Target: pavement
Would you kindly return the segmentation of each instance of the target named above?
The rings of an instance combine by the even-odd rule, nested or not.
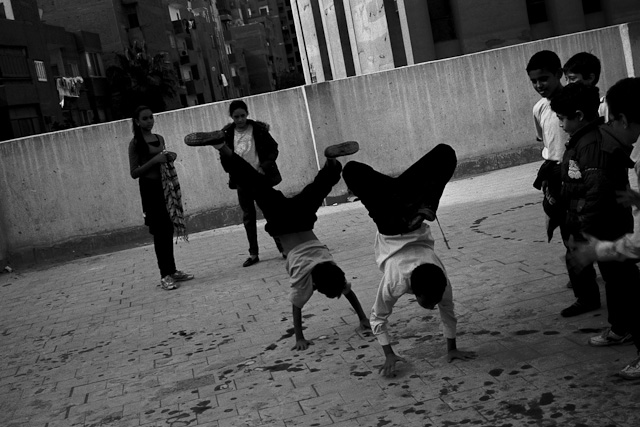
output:
[[[33,270],[0,274],[0,427],[108,427],[355,426],[496,426],[640,427],[640,380],[627,381],[616,373],[636,356],[633,345],[593,349],[586,340],[607,327],[607,307],[573,318],[563,319],[558,312],[574,301],[562,258],[563,247],[558,236],[546,243],[540,193],[531,187],[539,162],[451,182],[446,188],[438,215],[451,249],[446,249],[438,223],[431,223],[437,249],[451,279],[458,318],[458,347],[478,353],[476,360],[446,363],[446,348],[437,311],[423,310],[410,295],[400,299],[390,320],[395,349],[404,357],[394,378],[379,375],[384,353],[372,336],[357,330],[358,319],[346,299],[330,300],[317,292],[303,310],[306,337],[315,343],[306,351],[295,351],[285,263],[260,223],[261,262],[249,268],[240,267],[247,255],[244,228],[235,226],[191,235],[188,243],[180,242],[175,250],[179,268],[197,275],[175,292],[158,289],[159,278],[152,246],[144,246]],[[367,313],[372,305],[381,274],[373,260],[374,225],[359,202],[321,208],[315,230],[345,272]]]

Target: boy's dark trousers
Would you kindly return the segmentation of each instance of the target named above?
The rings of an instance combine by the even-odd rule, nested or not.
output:
[[[640,271],[635,260],[627,260],[622,262],[612,261],[598,261],[598,265],[602,278],[605,283],[605,288],[608,316],[608,321],[613,332],[621,336],[631,333],[637,336],[640,331],[639,316],[632,313],[640,313],[637,307],[638,295],[640,295]],[[571,249],[567,248],[567,268],[573,287],[574,294],[579,304],[592,305],[600,305],[600,294],[594,266],[590,264],[578,272],[570,261]],[[582,234],[575,227],[570,232],[576,242],[584,241]],[[617,233],[602,236],[604,240],[616,240]],[[571,222],[565,226],[571,230]],[[640,346],[640,342],[635,344]]]
[[[248,191],[239,186],[237,189],[238,201],[243,214],[243,223],[249,244],[249,254],[256,257],[259,253],[257,234],[257,214],[255,206],[255,202],[252,191],[248,190]],[[279,251],[282,253],[283,249],[278,238],[274,236],[274,241]]]
[[[241,157],[235,153],[226,159],[227,169],[234,181],[245,190],[249,191],[262,211],[267,222],[265,229],[272,236],[312,230],[315,222],[317,220],[316,213],[335,184],[339,181],[342,167],[338,161],[325,164],[316,176],[313,182],[304,187],[302,191],[295,196],[287,197],[280,191],[273,188],[265,176],[259,173]]]
[[[378,172],[368,165],[354,161],[349,162],[344,166],[343,177],[348,187],[361,201],[367,209],[370,216],[376,224],[379,232],[386,235],[397,235],[406,233],[410,231],[409,223],[419,208],[429,208],[435,213],[446,185],[454,173],[457,163],[455,151],[449,145],[439,144],[397,177],[393,178]]]

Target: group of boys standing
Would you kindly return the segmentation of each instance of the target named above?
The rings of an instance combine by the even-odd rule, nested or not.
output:
[[[533,86],[542,97],[534,106],[533,113],[538,137],[544,144],[543,154],[544,162],[533,185],[544,192],[543,206],[548,218],[547,233],[550,241],[555,227],[559,226],[562,239],[566,249],[566,266],[576,301],[560,312],[563,317],[577,316],[600,308],[601,304],[594,263],[596,261],[605,286],[610,327],[600,335],[589,338],[589,344],[597,347],[623,344],[633,341],[637,347],[639,356],[618,373],[626,379],[640,378],[640,312],[637,305],[640,301],[640,272],[636,264],[640,254],[640,221],[634,221],[640,207],[640,194],[629,188],[629,169],[635,167],[632,152],[640,133],[640,78],[628,78],[618,81],[601,99],[597,86],[601,70],[600,60],[590,53],[582,52],[571,57],[562,68],[558,55],[545,49],[532,56],[526,69]],[[563,87],[561,80],[563,73],[569,83]]]
[[[457,161],[454,149],[444,144],[438,145],[397,177],[387,176],[362,163],[350,161],[343,168],[337,158],[353,154],[360,149],[355,141],[332,145],[325,150],[326,162],[312,182],[296,195],[288,198],[236,152],[223,131],[188,134],[184,142],[191,146],[212,146],[218,151],[225,170],[256,201],[266,220],[265,230],[280,243],[291,283],[290,296],[297,350],[306,350],[311,343],[303,335],[301,310],[316,290],[329,298],[345,297],[356,311],[362,328],[372,330],[386,355],[380,371],[386,376],[392,375],[400,358],[393,351],[387,331],[388,319],[397,300],[404,294],[413,294],[420,306],[427,309],[439,308],[449,360],[474,358],[476,353],[456,349],[456,319],[451,286],[444,266],[434,251],[434,240],[426,221],[434,221],[441,196],[456,167]],[[622,79],[601,99],[596,85],[600,74],[600,61],[594,56],[585,52],[575,55],[562,67],[556,53],[541,51],[532,56],[526,69],[533,86],[542,97],[533,109],[538,139],[544,143],[543,162],[534,186],[544,191],[543,207],[549,218],[547,232],[550,241],[555,227],[559,227],[566,249],[567,271],[577,301],[560,312],[563,317],[575,316],[600,308],[600,296],[593,264],[597,262],[605,284],[610,326],[604,333],[589,340],[590,345],[603,346],[634,341],[640,355],[640,312],[636,306],[640,299],[640,273],[634,261],[640,256],[640,222],[634,227],[631,205],[640,207],[640,194],[628,189],[628,169],[635,166],[630,159],[633,145],[640,136],[640,105],[632,100],[640,99],[640,78]],[[374,248],[376,262],[383,273],[371,314],[368,319],[345,275],[313,231],[317,211],[341,176],[355,196],[360,199],[377,227]],[[640,356],[620,371],[622,377],[630,379],[640,378]],[[563,87],[561,80],[563,73],[570,83]]]

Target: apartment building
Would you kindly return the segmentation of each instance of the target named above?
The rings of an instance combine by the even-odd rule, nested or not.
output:
[[[627,22],[640,20],[640,1],[634,0],[291,0],[292,13],[298,35],[306,83],[311,83],[386,70],[398,67],[445,58]]]
[[[37,0],[45,22],[63,26],[71,30],[90,30],[100,34],[105,55],[105,66],[118,65],[117,55],[133,45],[144,45],[149,55],[162,54],[178,76],[178,85],[175,97],[166,99],[167,109],[175,109],[239,96],[230,77],[229,61],[224,46],[221,21],[214,0],[82,0]]]
[[[36,0],[0,0],[0,140],[4,140],[110,120],[108,104],[109,100],[101,57],[102,51],[99,35],[85,31],[68,31],[64,28],[41,23]]]

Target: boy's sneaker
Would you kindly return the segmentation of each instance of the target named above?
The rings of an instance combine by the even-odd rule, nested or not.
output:
[[[170,275],[172,279],[176,282],[186,281],[190,280],[194,278],[194,275],[190,274],[188,274],[179,270],[176,270],[176,272]]]
[[[175,280],[170,276],[172,275],[167,275],[161,279],[161,281],[159,285],[163,290],[173,290],[178,288],[178,285],[176,285]]]
[[[325,149],[324,154],[326,158],[335,158],[354,154],[359,151],[359,146],[358,142],[354,141],[347,141],[342,143],[336,144],[329,146]]]
[[[224,142],[225,135],[223,131],[217,130],[219,131],[205,132],[199,132],[191,133],[185,136],[184,139],[185,144],[189,146],[211,146],[221,144]]]
[[[631,334],[628,333],[623,335],[619,335],[615,333],[608,327],[601,335],[595,336],[590,338],[588,342],[591,346],[599,347],[624,344],[630,342],[632,338]]]
[[[622,378],[631,380],[636,379],[640,379],[640,356],[639,356],[623,369],[618,373]]]

